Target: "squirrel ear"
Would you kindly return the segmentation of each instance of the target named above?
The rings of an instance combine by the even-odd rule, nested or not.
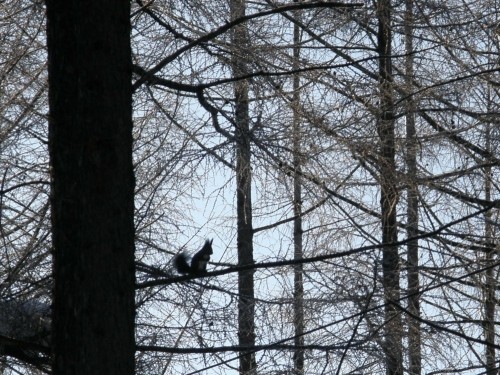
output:
[[[213,239],[209,240],[207,238],[206,243],[212,245],[213,241]]]

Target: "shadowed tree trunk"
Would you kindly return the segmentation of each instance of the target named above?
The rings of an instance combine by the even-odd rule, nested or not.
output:
[[[483,288],[484,302],[483,312],[484,316],[484,338],[486,342],[485,353],[486,364],[485,369],[486,375],[494,375],[498,374],[498,365],[496,359],[495,340],[496,334],[495,330],[496,300],[496,292],[497,285],[495,276],[497,267],[491,267],[497,260],[495,239],[494,232],[492,225],[493,221],[493,212],[490,210],[485,213],[485,234],[486,252],[484,256],[484,266],[490,266],[485,272],[485,279]],[[493,176],[491,166],[485,167],[485,180],[484,184],[485,194],[485,199],[491,202],[492,182]],[[486,150],[491,151],[491,126],[488,122],[486,125]]]
[[[300,261],[303,257],[303,240],[302,217],[302,184],[300,176],[301,171],[302,159],[300,115],[300,73],[295,73],[293,77],[293,95],[292,99],[293,113],[293,127],[292,131],[293,147],[294,154],[293,159],[293,164],[297,173],[294,174],[294,229],[293,237],[294,245],[294,260]],[[303,264],[300,262],[294,265],[294,319],[295,337],[294,342],[295,346],[300,347],[304,346],[304,309],[303,302],[304,298],[303,275]],[[300,50],[300,27],[294,23],[293,71],[299,70]],[[304,350],[299,350],[295,349],[293,356],[294,366],[294,371],[296,375],[304,375]],[[300,16],[300,11],[294,11],[294,17],[298,20]]]
[[[382,263],[385,312],[384,339],[383,348],[386,359],[386,375],[403,375],[402,336],[402,326],[400,312],[396,305],[400,298],[400,263],[398,247],[393,245],[397,240],[397,211],[398,193],[396,184],[395,149],[395,125],[392,75],[391,38],[391,5],[390,0],[379,0],[377,4],[378,32],[379,78],[380,112],[378,119],[377,128],[379,139],[379,157],[381,200],[383,259]]]
[[[409,238],[417,237],[418,233],[418,198],[417,175],[417,141],[415,123],[416,104],[413,96],[409,95],[406,104],[407,111],[406,120],[406,162],[408,179],[407,200],[407,234]],[[407,247],[407,251],[408,269],[407,273],[408,283],[408,309],[412,315],[420,317],[420,298],[419,294],[420,288],[418,269],[419,257],[419,245],[417,239],[408,242]],[[409,369],[410,375],[421,375],[421,328],[419,320],[409,316],[408,319],[408,347]],[[413,63],[414,57],[413,52],[413,0],[406,0],[405,21],[405,38],[406,52],[405,63],[407,92],[410,93],[413,85],[414,72]]]
[[[131,54],[130,47],[129,2],[113,0],[108,1],[48,0],[47,5],[48,26],[49,86],[50,119],[49,124],[49,147],[52,178],[53,273],[55,281],[53,313],[53,375],[101,374],[133,375],[134,371],[134,207],[133,203],[134,181],[132,161]]]
[[[252,199],[251,194],[251,149],[249,129],[249,88],[247,80],[239,80],[234,83],[235,107],[235,126],[237,197],[237,232],[238,266],[254,264],[253,253]],[[254,270],[238,271],[238,289],[239,293],[238,310],[238,331],[239,345],[245,347],[253,347],[255,343],[255,329]],[[231,41],[233,47],[231,59],[233,75],[237,77],[244,75],[247,71],[246,66],[246,53],[245,48],[249,47],[249,42],[245,23],[233,27]],[[250,375],[256,373],[256,366],[255,353],[251,351],[240,356],[240,374]],[[245,15],[245,0],[231,0],[230,4],[232,21]]]

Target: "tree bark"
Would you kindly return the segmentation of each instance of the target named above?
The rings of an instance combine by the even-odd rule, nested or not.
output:
[[[54,295],[53,310],[53,375],[101,374],[134,374],[134,338],[134,181],[132,161],[132,113],[131,90],[130,3],[114,0],[107,1],[49,0],[47,4],[47,26],[49,69],[49,147],[52,182],[51,210],[52,214]]]
[[[386,360],[386,375],[403,375],[402,339],[402,329],[401,316],[396,304],[400,301],[400,260],[397,246],[393,245],[397,240],[397,213],[398,193],[396,184],[395,149],[395,124],[394,109],[391,46],[391,5],[390,0],[378,0],[377,5],[378,31],[379,76],[380,114],[378,118],[377,129],[380,143],[379,156],[381,199],[383,258],[382,262],[385,310],[384,345],[384,352]]]
[[[300,104],[300,73],[295,73],[293,77],[293,95],[292,99],[293,113],[293,127],[292,131],[293,147],[293,164],[296,172],[293,177],[294,179],[294,195],[293,200],[294,226],[293,238],[294,246],[294,260],[300,261],[303,257],[303,239],[302,216],[302,193],[301,168],[302,162]],[[303,263],[297,262],[294,266],[294,320],[295,336],[294,343],[296,347],[303,347],[304,343],[304,297],[303,274]],[[294,23],[293,71],[299,70],[300,48],[300,27]],[[299,375],[304,375],[304,366],[305,354],[303,349],[295,349],[293,356],[294,368],[294,374]],[[297,20],[300,15],[300,11],[295,11],[294,16]]]
[[[483,327],[484,333],[484,338],[486,342],[485,351],[485,357],[486,361],[485,372],[488,375],[494,375],[498,374],[498,367],[496,359],[495,341],[496,333],[495,325],[496,305],[496,292],[497,284],[495,274],[496,267],[491,267],[497,260],[497,254],[494,235],[494,231],[492,227],[493,219],[493,215],[491,209],[484,214],[485,218],[485,241],[487,250],[484,256],[484,266],[491,266],[485,272],[485,279],[483,287],[484,303],[483,311],[484,317],[484,323]],[[485,180],[484,184],[485,192],[485,200],[491,201],[492,181],[493,176],[491,166],[485,167]],[[491,126],[488,122],[486,125],[486,147],[487,151],[491,151]]]
[[[251,147],[249,125],[249,88],[247,80],[239,80],[234,82],[235,108],[235,121],[237,205],[237,234],[238,266],[254,264],[253,249],[252,201],[251,194]],[[255,325],[254,270],[238,271],[238,289],[239,293],[238,310],[238,337],[240,346],[252,348],[255,344]],[[246,74],[245,50],[249,44],[246,27],[243,23],[234,27],[231,34],[232,52],[231,60],[233,76],[238,77]],[[255,354],[252,350],[241,355],[240,360],[240,374],[249,375],[256,374],[256,365]],[[245,0],[231,0],[231,19],[234,20],[245,15]]]
[[[407,234],[408,238],[415,238],[418,234],[418,208],[419,204],[418,199],[417,170],[417,141],[415,123],[416,104],[413,96],[409,95],[406,104],[406,161],[408,181],[407,198]],[[415,239],[408,242],[407,247],[408,256],[407,254],[408,269],[407,273],[408,289],[408,309],[413,316],[420,317],[420,295],[419,297],[420,286],[418,269],[419,259],[419,247],[418,240]],[[409,316],[408,319],[408,343],[409,375],[420,375],[422,370],[421,365],[421,328],[419,320]],[[406,50],[405,65],[406,75],[405,80],[407,93],[411,93],[414,79],[413,56],[413,0],[406,0],[405,21],[405,42]]]

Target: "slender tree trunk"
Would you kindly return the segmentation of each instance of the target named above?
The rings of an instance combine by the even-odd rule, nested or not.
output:
[[[295,73],[293,77],[293,96],[292,100],[293,112],[293,126],[292,133],[294,155],[293,160],[294,167],[297,173],[294,174],[294,195],[293,199],[294,217],[294,260],[300,261],[303,257],[303,240],[302,217],[302,182],[300,176],[302,161],[300,103],[300,77],[299,73]],[[302,347],[304,344],[304,309],[303,305],[304,299],[303,276],[303,263],[297,263],[294,267],[294,318],[295,336],[294,343],[296,347]],[[298,25],[294,23],[293,71],[299,69],[300,49],[300,29]],[[300,350],[296,349],[293,356],[294,368],[294,374],[299,375],[304,375],[304,350]],[[300,16],[300,12],[296,11],[294,15],[296,19]]]
[[[495,357],[495,324],[496,306],[495,299],[496,282],[494,274],[495,268],[488,268],[485,273],[484,296],[484,333],[486,344],[485,352],[486,362],[486,374],[491,375],[496,375],[498,371],[497,363]],[[485,215],[486,222],[485,237],[487,244],[487,250],[485,256],[485,266],[490,266],[495,260],[495,246],[492,234],[491,222],[492,218],[491,211],[488,211]],[[486,166],[486,180],[485,184],[486,198],[488,201],[491,197],[491,168]]]
[[[495,375],[499,372],[495,356],[495,338],[496,334],[495,329],[496,301],[495,294],[496,287],[495,272],[495,268],[488,268],[485,273],[485,279],[483,291],[484,297],[484,335],[486,343],[485,351],[486,363],[485,371],[489,375]],[[489,266],[496,262],[496,250],[495,241],[493,237],[492,218],[492,210],[485,212],[485,235],[486,249],[484,265]],[[485,169],[485,200],[491,200],[492,176],[492,170],[488,165]],[[486,148],[489,153],[491,150],[491,133],[490,124],[486,124]]]
[[[412,96],[409,96],[406,103],[406,160],[408,181],[407,198],[407,234],[410,239],[418,235],[418,205],[417,164],[417,141],[415,123],[416,104]],[[420,298],[419,294],[420,288],[418,268],[419,262],[419,245],[417,239],[408,242],[407,247],[407,253],[408,269],[407,273],[408,283],[408,309],[413,316],[420,317]],[[408,343],[409,375],[421,375],[421,330],[420,321],[410,316],[408,318]],[[405,21],[405,33],[406,55],[405,59],[406,81],[407,92],[411,93],[413,85],[414,72],[413,63],[413,0],[406,0]]]
[[[379,73],[380,111],[377,127],[380,142],[379,159],[381,194],[382,233],[383,253],[383,282],[385,305],[384,352],[386,359],[386,374],[391,375],[403,375],[402,350],[402,326],[400,313],[396,305],[399,301],[400,295],[400,263],[398,247],[393,245],[397,240],[396,210],[398,201],[398,193],[396,183],[395,152],[395,139],[394,128],[395,124],[392,76],[391,37],[391,5],[390,0],[381,0],[377,1],[378,35]]]
[[[49,68],[49,148],[52,178],[52,206],[54,298],[53,313],[53,375],[123,374],[134,375],[134,203],[134,180],[132,162],[132,112],[131,91],[130,2],[114,0],[107,1],[49,0],[47,4],[47,25]]]
[[[234,82],[235,107],[235,123],[236,153],[237,163],[236,168],[237,190],[237,232],[238,266],[254,264],[253,251],[252,201],[251,196],[251,150],[249,128],[249,89],[247,80],[242,80]],[[238,303],[239,345],[245,347],[253,347],[255,343],[255,311],[253,270],[244,270],[238,272],[238,281],[239,299]],[[247,72],[245,60],[246,56],[244,48],[248,48],[249,42],[245,23],[232,28],[231,41],[233,46],[232,63],[233,76],[237,77],[243,75]],[[255,353],[252,351],[244,354],[240,357],[240,373],[246,375],[256,374],[256,368]],[[231,20],[236,19],[245,15],[245,0],[230,0],[231,12]]]

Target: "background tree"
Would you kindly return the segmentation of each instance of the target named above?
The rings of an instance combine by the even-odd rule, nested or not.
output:
[[[254,265],[253,247],[252,200],[251,145],[249,109],[249,90],[247,80],[240,78],[248,74],[246,58],[252,45],[248,35],[246,24],[242,23],[233,28],[231,34],[231,68],[235,78],[234,87],[234,139],[236,151],[237,240],[238,256],[238,265],[243,266]],[[240,359],[240,373],[244,375],[257,374],[255,355],[252,348],[255,344],[255,311],[254,272],[251,268],[238,273],[238,290],[239,294],[238,307],[238,329],[239,345],[250,349],[248,353],[243,353]],[[246,0],[231,0],[230,5],[232,22],[245,16]]]
[[[409,374],[414,375],[420,374],[422,370],[421,345],[420,298],[420,284],[418,268],[419,262],[418,235],[418,217],[419,201],[417,171],[417,150],[416,115],[417,109],[415,101],[412,95],[414,75],[414,48],[413,44],[414,38],[414,0],[405,0],[405,50],[406,54],[405,61],[405,76],[407,97],[405,118],[406,124],[406,155],[407,185],[406,193],[407,207],[407,237],[412,240],[408,240],[407,249],[408,311],[412,314],[407,317],[408,325],[408,342]]]
[[[381,0],[376,3],[378,24],[377,41],[377,51],[379,55],[379,84],[380,106],[377,118],[377,131],[379,138],[379,164],[381,212],[383,254],[382,264],[385,312],[385,318],[384,341],[383,346],[387,362],[386,374],[391,375],[403,374],[402,338],[403,334],[400,313],[396,305],[400,298],[400,263],[398,246],[394,245],[397,241],[397,209],[399,193],[396,185],[395,138],[395,120],[392,60],[392,37],[391,16],[392,6],[390,0]]]
[[[2,350],[0,361],[1,370],[7,374],[20,368],[27,374],[45,372],[50,366],[48,342],[50,330],[51,279],[49,194],[46,116],[47,94],[45,40],[45,11],[42,4],[28,1],[5,1],[0,4],[0,100],[0,314],[0,343]]]
[[[302,261],[303,255],[302,196],[302,182],[301,173],[303,138],[301,131],[300,79],[300,73],[298,73],[300,61],[301,30],[297,22],[293,26],[293,54],[292,70],[297,72],[293,75],[293,91],[291,104],[292,106],[292,121],[293,123],[291,136],[293,140],[293,166],[294,170],[293,179],[293,203],[294,225],[293,234],[294,260],[298,261],[294,266],[294,290],[293,294],[294,306],[294,324],[295,332],[294,345],[298,348],[293,352],[294,370],[294,374],[299,375],[304,375],[304,368],[305,354],[302,348],[304,344],[304,273]],[[300,20],[300,10],[296,10],[293,15],[295,19]]]

